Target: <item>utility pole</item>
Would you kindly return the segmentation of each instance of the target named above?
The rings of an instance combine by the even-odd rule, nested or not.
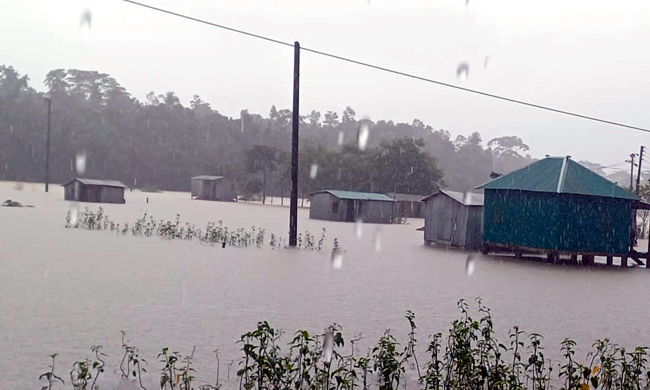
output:
[[[291,184],[290,207],[289,236],[289,247],[296,247],[297,243],[297,223],[298,201],[298,164],[299,142],[299,95],[300,63],[300,46],[297,40],[294,44],[294,66],[293,89],[292,131],[291,166]]]
[[[640,149],[638,167],[638,171],[636,181],[636,189],[635,193],[638,197],[640,192],[640,187],[641,169],[643,160],[644,146],[641,146]]]
[[[635,161],[636,153],[632,153],[631,155],[630,153],[630,160],[627,160],[624,162],[632,164],[631,165],[630,182],[629,190],[632,191],[634,187],[634,173]]]
[[[46,100],[48,104],[47,126],[46,147],[45,175],[45,192],[47,193],[49,189],[49,165],[50,143],[50,134],[51,102],[51,98],[46,96]]]

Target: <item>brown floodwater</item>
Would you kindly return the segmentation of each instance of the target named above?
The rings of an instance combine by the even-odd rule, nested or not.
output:
[[[3,355],[0,371],[0,389],[38,389],[38,375],[47,369],[49,354],[58,353],[58,373],[68,382],[71,362],[91,356],[89,348],[100,343],[109,356],[104,388],[126,388],[114,372],[120,362],[120,333],[122,329],[148,362],[148,384],[157,382],[158,365],[156,355],[163,346],[188,355],[196,345],[197,383],[213,381],[215,363],[212,351],[219,348],[221,360],[220,376],[228,388],[236,386],[237,359],[241,356],[236,339],[262,319],[290,333],[302,328],[321,333],[333,321],[341,325],[347,338],[362,333],[361,354],[389,327],[401,341],[408,330],[404,314],[409,309],[416,313],[422,351],[429,334],[448,330],[457,313],[456,304],[460,298],[471,300],[480,296],[492,310],[499,335],[505,338],[511,325],[543,334],[548,357],[559,358],[559,343],[565,336],[577,339],[582,355],[595,339],[607,337],[625,346],[650,345],[648,298],[650,294],[650,274],[647,270],[549,265],[500,257],[477,257],[472,275],[466,272],[466,254],[460,251],[426,247],[422,244],[422,220],[412,219],[405,225],[363,225],[358,239],[354,224],[309,220],[307,208],[299,210],[299,230],[317,234],[325,227],[327,248],[322,252],[271,249],[267,243],[263,248],[223,248],[190,241],[116,235],[109,232],[64,228],[65,213],[77,205],[95,210],[99,205],[64,202],[62,188],[54,185],[46,195],[42,185],[27,184],[19,191],[13,183],[0,183],[0,202],[9,199],[36,206],[32,208],[0,207],[0,345]],[[132,222],[146,212],[158,219],[173,219],[179,213],[182,221],[202,227],[209,221],[221,221],[231,228],[264,227],[268,243],[271,233],[288,237],[288,207],[190,200],[189,193],[154,193],[126,192],[126,205],[101,205],[114,222]],[[330,254],[334,237],[345,252],[341,268],[333,268]],[[225,381],[231,361],[230,381]]]

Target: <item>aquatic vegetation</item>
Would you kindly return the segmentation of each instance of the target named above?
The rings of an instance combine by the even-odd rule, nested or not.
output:
[[[427,390],[462,389],[545,390],[554,388],[570,390],[599,389],[650,389],[650,367],[646,347],[638,347],[630,352],[606,339],[596,341],[584,360],[576,358],[576,342],[567,338],[560,345],[561,359],[554,364],[544,356],[543,337],[535,332],[527,334],[516,325],[511,329],[506,343],[497,340],[490,310],[477,298],[479,319],[472,318],[468,302],[458,301],[459,318],[453,321],[446,335],[437,332],[431,336],[425,354],[417,354],[417,329],[415,313],[406,312],[409,329],[402,346],[393,331],[387,330],[366,354],[359,355],[355,343],[361,340],[361,336],[345,339],[340,325],[333,324],[320,333],[313,334],[306,330],[299,330],[284,342],[285,331],[274,328],[266,321],[259,322],[255,328],[245,333],[235,342],[241,346],[237,383],[230,388],[262,390],[271,389],[347,390],[360,389],[396,390],[408,387]],[[197,376],[193,364],[195,346],[190,355],[185,356],[164,347],[158,355],[160,389],[193,390]],[[81,360],[74,362],[71,373],[73,389],[85,389],[93,376],[90,370],[95,370],[94,380],[104,369],[103,355],[93,346],[97,361]],[[138,365],[145,360],[138,357],[137,349],[129,345],[122,331],[123,358],[118,368],[124,380],[137,380],[143,390],[141,375],[145,370]],[[65,382],[54,374],[54,354],[48,371],[39,377],[48,381],[42,389],[52,390],[55,381]],[[219,373],[220,360],[218,351],[214,351],[217,363],[216,382],[197,385],[197,390],[220,390]],[[228,378],[235,359],[228,365]],[[420,359],[425,357],[424,365],[420,366]]]
[[[222,221],[210,222],[202,229],[188,223],[182,224],[179,213],[174,220],[161,220],[157,221],[151,216],[146,213],[140,218],[131,223],[126,222],[122,225],[111,220],[104,212],[103,208],[99,207],[96,212],[86,208],[77,218],[73,218],[70,212],[67,213],[64,226],[68,228],[75,228],[89,230],[106,230],[117,234],[148,237],[156,236],[165,239],[172,240],[176,239],[191,240],[197,239],[202,244],[237,247],[241,248],[255,246],[261,249],[265,244],[266,230],[260,227],[253,226],[248,230],[243,228],[231,229],[224,225]],[[320,252],[325,249],[326,230],[323,228],[317,242],[315,236],[306,231],[298,235],[298,248]],[[272,233],[268,245],[273,249],[287,248],[287,240]]]

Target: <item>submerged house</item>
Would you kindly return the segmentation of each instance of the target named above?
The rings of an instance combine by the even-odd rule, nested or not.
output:
[[[422,195],[416,195],[396,193],[387,193],[386,195],[395,201],[393,208],[393,215],[406,218],[424,218],[424,204],[421,200],[425,197]]]
[[[237,201],[236,185],[233,180],[220,176],[212,176],[202,175],[202,176],[191,177],[191,195],[192,199],[225,201]]]
[[[480,186],[484,191],[483,243],[485,252],[507,250],[519,255],[523,252],[546,253],[549,261],[556,261],[562,253],[573,257],[581,255],[583,260],[593,262],[593,255],[607,256],[609,265],[613,256],[620,256],[627,264],[627,256],[631,253],[632,221],[633,209],[648,208],[638,197],[567,157],[548,157]],[[631,255],[638,261],[639,256]]]
[[[330,190],[325,190],[310,194],[310,219],[316,219],[349,222],[354,222],[358,220],[362,220],[367,223],[391,223],[392,218],[393,200],[385,194]]]
[[[76,178],[62,185],[64,188],[64,199],[72,201],[106,203],[116,203],[121,204],[125,203],[124,193],[125,185],[119,181],[107,180],[98,180],[82,178]]]
[[[425,223],[424,230],[424,240],[426,244],[438,244],[457,247],[467,250],[479,250],[482,242],[483,202],[483,195],[476,193],[463,193],[445,190],[440,190],[422,199],[425,205],[424,212]]]

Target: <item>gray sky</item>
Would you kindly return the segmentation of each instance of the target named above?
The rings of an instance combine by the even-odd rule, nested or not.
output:
[[[650,76],[650,1],[561,0],[531,1],[507,0],[460,0],[142,0],[150,4],[285,41],[300,41],[300,45],[459,85],[643,127],[650,127],[649,98]],[[35,88],[42,91],[45,74],[55,68],[95,70],[110,74],[141,101],[147,92],[175,91],[185,106],[196,93],[224,115],[237,117],[242,108],[266,116],[270,107],[291,108],[292,49],[161,14],[115,0],[1,0],[0,5],[0,63],[14,66],[20,73],[29,75]],[[530,145],[532,156],[567,155],[608,165],[619,164],[644,143],[650,147],[649,134],[548,113],[352,65],[303,52],[301,75],[301,112],[335,110],[340,112],[348,105],[355,109],[358,117],[411,122],[415,117],[438,129],[447,129],[453,136],[479,131],[486,142],[495,136],[517,135]],[[89,35],[80,29],[80,16],[88,8],[92,13],[92,25]],[[470,64],[469,76],[464,82],[456,79],[456,66],[464,61]]]

